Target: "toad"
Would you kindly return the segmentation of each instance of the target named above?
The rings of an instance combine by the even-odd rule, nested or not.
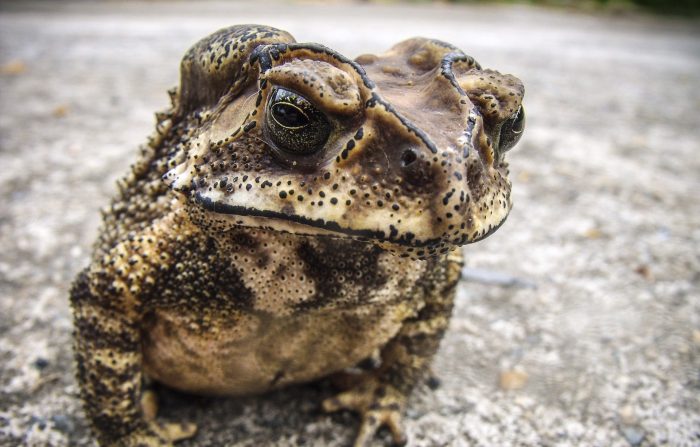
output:
[[[367,445],[381,426],[388,427],[396,444],[407,442],[401,421],[408,395],[426,371],[448,325],[463,258],[458,247],[486,238],[503,223],[512,206],[505,153],[518,142],[524,127],[523,86],[517,78],[484,68],[451,44],[419,37],[401,42],[382,55],[364,55],[352,60],[319,44],[297,43],[289,33],[265,26],[247,25],[224,28],[195,44],[182,58],[180,86],[170,92],[173,106],[157,115],[157,127],[128,173],[118,184],[118,192],[106,211],[90,265],[78,275],[71,290],[78,380],[86,414],[101,445],[165,446],[196,433],[193,424],[166,424],[157,420],[154,393],[143,384],[150,379],[192,394],[236,396],[261,393],[346,372],[348,387],[321,403],[325,411],[353,410],[362,418],[355,445]]]

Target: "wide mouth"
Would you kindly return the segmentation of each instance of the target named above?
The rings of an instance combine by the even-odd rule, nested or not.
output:
[[[256,225],[268,229],[304,235],[318,235],[327,237],[351,239],[382,244],[389,244],[409,248],[417,248],[434,246],[439,244],[441,240],[438,238],[424,241],[416,239],[411,235],[407,236],[390,233],[380,230],[350,228],[344,227],[337,223],[319,218],[311,218],[296,214],[290,214],[278,211],[268,210],[245,206],[233,205],[215,201],[196,192],[194,196],[195,202],[206,210],[217,214],[247,218],[262,219],[269,221],[269,225],[262,224]],[[248,226],[242,220],[240,225]]]

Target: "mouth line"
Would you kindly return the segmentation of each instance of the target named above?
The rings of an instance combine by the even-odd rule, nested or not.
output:
[[[294,214],[286,214],[281,212],[227,204],[215,201],[196,192],[194,196],[195,202],[206,210],[219,214],[233,215],[274,219],[300,224],[313,228],[328,231],[344,237],[366,240],[375,240],[412,248],[419,248],[439,245],[441,239],[428,240],[424,241],[416,239],[411,232],[397,237],[398,231],[392,231],[387,238],[386,232],[379,230],[355,229],[343,227],[336,222],[310,218]]]

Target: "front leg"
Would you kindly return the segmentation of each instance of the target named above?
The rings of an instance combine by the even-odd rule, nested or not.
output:
[[[169,268],[170,261],[165,253],[168,245],[178,241],[163,235],[171,234],[175,227],[179,237],[187,237],[187,219],[175,214],[165,218],[153,226],[119,244],[100,260],[94,260],[92,265],[78,276],[71,289],[71,300],[74,316],[74,348],[77,367],[77,377],[86,414],[101,445],[130,446],[168,446],[175,440],[193,435],[195,428],[190,425],[157,424],[152,417],[152,405],[142,406],[142,361],[140,331],[142,318],[150,303],[154,283],[153,279],[159,270]],[[147,398],[144,403],[148,404],[152,401]]]
[[[424,289],[426,303],[417,316],[405,322],[400,331],[381,352],[381,364],[377,369],[369,371],[361,376],[350,390],[344,392],[323,402],[323,408],[327,413],[346,409],[360,413],[362,420],[355,442],[355,447],[363,447],[369,445],[380,427],[385,426],[391,431],[394,443],[403,446],[407,440],[402,424],[402,418],[408,398],[413,388],[429,369],[429,364],[439,347],[440,341],[449,323],[453,305],[456,286],[459,280],[462,263],[461,253],[457,252],[449,255],[445,260],[441,261],[420,286]]]

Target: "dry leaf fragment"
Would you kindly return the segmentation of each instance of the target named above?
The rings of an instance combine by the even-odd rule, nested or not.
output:
[[[3,64],[0,68],[0,73],[8,75],[17,75],[22,74],[27,71],[27,65],[23,61],[19,60],[14,60]]]

